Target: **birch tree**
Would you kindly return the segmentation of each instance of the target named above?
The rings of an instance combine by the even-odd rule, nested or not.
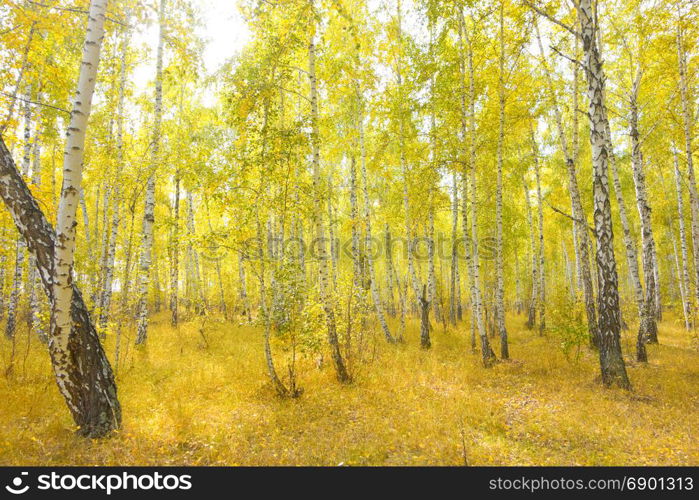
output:
[[[167,0],[160,0],[159,9],[159,34],[156,61],[155,90],[155,105],[151,148],[152,154],[151,158],[152,164],[146,187],[139,269],[138,312],[137,310],[138,328],[136,344],[142,344],[147,340],[148,318],[148,290],[150,281],[153,241],[153,231],[155,212],[155,188],[156,172],[161,162],[160,153],[163,90],[162,89],[163,58],[165,39],[165,25]]]

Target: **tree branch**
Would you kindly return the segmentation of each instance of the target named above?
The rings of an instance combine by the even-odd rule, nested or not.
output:
[[[65,113],[69,115],[72,114],[68,110],[52,105],[34,101],[18,96],[13,96],[12,94],[4,92],[5,91],[0,91],[0,93],[8,97],[14,97],[14,98],[27,103],[35,105],[49,108]]]
[[[576,30],[570,26],[558,20],[549,14],[543,11],[537,7],[527,0],[522,0],[524,4],[528,6],[535,11],[540,15],[544,17],[553,23],[561,27],[576,37],[580,38],[580,34]]]
[[[595,229],[591,226],[588,225],[587,221],[575,218],[575,217],[553,206],[550,202],[546,201],[546,204],[555,212],[566,217],[575,222],[582,224],[586,227],[595,235],[596,233]]]

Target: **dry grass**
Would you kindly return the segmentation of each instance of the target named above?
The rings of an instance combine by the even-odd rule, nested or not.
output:
[[[155,319],[147,349],[129,350],[117,376],[125,423],[121,432],[109,440],[90,442],[73,435],[70,417],[55,387],[46,351],[34,341],[23,366],[26,337],[19,336],[14,375],[0,380],[0,465],[168,465],[172,464],[215,465],[337,464],[378,465],[463,464],[464,447],[469,465],[564,465],[699,464],[698,409],[699,355],[688,334],[670,320],[660,325],[660,346],[649,346],[649,365],[628,364],[634,392],[604,389],[596,381],[598,367],[595,354],[584,349],[577,361],[566,359],[554,338],[541,338],[523,328],[524,317],[509,317],[512,360],[484,370],[466,343],[466,327],[444,333],[440,327],[433,333],[434,347],[429,353],[419,350],[417,325],[411,323],[406,346],[391,347],[376,340],[373,361],[362,367],[354,384],[341,388],[327,363],[320,371],[312,360],[301,362],[300,381],[306,392],[297,400],[286,401],[275,398],[265,378],[260,331],[251,327],[212,322],[207,328],[210,347],[205,348],[196,323],[185,323],[177,330],[170,329],[164,316]],[[8,363],[10,343],[0,339],[3,363]],[[632,354],[633,338],[624,339],[625,353]],[[107,342],[108,353],[113,354],[113,342]]]

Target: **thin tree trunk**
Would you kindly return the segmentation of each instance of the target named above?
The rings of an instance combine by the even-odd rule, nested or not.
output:
[[[434,229],[434,200],[433,186],[430,189],[430,206],[428,210],[428,230],[427,235],[428,257],[428,301],[432,304],[436,321],[441,323],[441,312],[437,298],[437,292],[435,270],[434,262],[435,254]]]
[[[638,211],[641,224],[643,250],[642,255],[643,271],[645,286],[645,295],[642,322],[642,326],[639,330],[637,338],[637,362],[647,362],[646,342],[652,342],[657,343],[657,327],[655,317],[655,288],[654,251],[655,243],[651,223],[651,209],[648,201],[638,127],[638,114],[637,99],[641,76],[640,70],[633,84],[630,103],[629,128],[632,152],[631,159]]]
[[[315,62],[315,26],[313,26],[308,53],[311,111],[311,138],[313,177],[314,213],[316,236],[318,243],[317,247],[319,274],[319,286],[320,298],[325,312],[328,340],[338,380],[342,383],[351,383],[351,377],[347,370],[341,352],[336,327],[335,313],[329,291],[328,260],[324,222],[323,218],[322,189],[321,182],[319,121],[318,99]],[[313,0],[311,0],[311,8],[315,8]]]
[[[496,230],[496,249],[495,276],[496,280],[495,293],[495,316],[496,324],[500,338],[501,359],[509,359],[509,351],[507,333],[505,322],[504,289],[503,235],[502,197],[503,193],[503,156],[504,142],[505,106],[504,61],[505,57],[504,40],[504,2],[500,1],[500,32],[499,41],[500,45],[499,58],[498,88],[499,116],[499,125],[497,147],[497,156],[496,209],[495,220]]]
[[[368,268],[369,276],[370,288],[375,310],[385,338],[390,343],[394,343],[396,340],[392,335],[387,323],[379,291],[374,264],[374,258],[371,251],[371,246],[373,242],[372,236],[371,215],[366,164],[366,150],[364,133],[363,118],[361,112],[358,121],[360,146],[361,170],[363,184],[364,206],[365,234],[366,262]],[[388,247],[386,253],[389,260],[389,265],[392,266],[390,241],[387,240]],[[390,301],[392,305],[392,289],[388,291],[391,295]],[[390,232],[387,232],[388,238],[390,240]],[[387,273],[391,274],[389,266]]]
[[[160,152],[160,143],[162,112],[162,100],[163,96],[162,83],[163,57],[165,38],[165,18],[166,0],[160,0],[159,11],[159,34],[156,61],[155,94],[155,104],[152,143],[152,169],[148,178],[146,188],[139,270],[138,310],[137,315],[138,322],[136,342],[137,345],[145,343],[147,338],[148,320],[148,291],[150,280],[153,240],[155,197],[155,182],[156,172],[161,163]]]
[[[460,38],[461,64],[464,69],[468,66],[469,82],[468,100],[469,142],[468,169],[470,173],[471,199],[471,235],[466,234],[467,228],[463,228],[466,240],[470,240],[472,249],[471,256],[471,263],[473,276],[471,293],[475,318],[471,320],[476,322],[481,343],[481,352],[483,365],[490,368],[497,359],[490,345],[487,335],[483,313],[483,307],[480,280],[480,265],[477,217],[478,212],[476,162],[476,124],[475,105],[476,101],[475,86],[475,77],[472,44],[466,28],[462,9],[459,10]],[[464,40],[469,48],[465,51]]]
[[[24,270],[24,266],[26,243],[20,234],[16,242],[15,265],[13,279],[8,308],[8,316],[5,329],[5,334],[6,338],[10,339],[14,338],[16,328],[19,305],[21,295],[22,281]],[[24,131],[23,146],[22,175],[23,179],[28,179],[31,162],[31,121],[32,115],[30,105],[27,98],[25,102],[24,113]],[[30,93],[28,90],[27,94],[29,97]]]
[[[272,323],[270,309],[267,303],[267,293],[265,281],[265,274],[266,270],[265,262],[268,254],[263,250],[260,254],[260,270],[259,274],[260,296],[260,302],[264,323],[264,351],[268,374],[276,392],[279,397],[287,397],[291,395],[289,391],[278,376],[274,363],[270,342]],[[257,217],[257,233],[258,241],[262,243],[262,226],[258,212]]]
[[[335,220],[333,202],[334,188],[332,175],[328,175],[327,184],[328,229],[329,239],[329,247],[331,264],[330,269],[330,273],[332,286],[333,290],[337,288],[337,276],[338,272],[337,253],[337,241],[335,231]]]
[[[385,244],[386,276],[386,281],[387,309],[388,313],[391,317],[395,317],[396,311],[394,300],[394,289],[393,272],[390,270],[393,269],[392,240],[389,223],[386,223],[384,232],[385,236],[384,240]]]
[[[450,280],[450,293],[449,318],[452,325],[456,325],[457,321],[457,314],[458,302],[457,298],[458,278],[457,242],[458,220],[458,187],[456,171],[452,175],[452,222],[451,245]]]
[[[592,246],[590,240],[586,218],[582,205],[576,170],[579,150],[577,110],[578,106],[578,66],[574,63],[573,74],[573,128],[572,153],[569,149],[564,129],[562,116],[554,89],[550,70],[545,57],[538,26],[535,22],[535,30],[547,81],[560,143],[565,160],[568,173],[568,185],[571,201],[572,214],[574,219],[574,237],[576,253],[576,263],[578,278],[582,285],[588,327],[591,344],[596,347],[599,345],[599,328],[595,304],[594,284],[590,267],[590,253]],[[577,53],[577,39],[575,45]]]
[[[170,293],[171,326],[175,327],[178,323],[178,312],[179,302],[178,298],[179,280],[179,217],[180,195],[180,180],[179,171],[175,175],[175,194],[173,214],[174,222],[172,237],[171,262]]]
[[[685,143],[684,142],[687,165],[687,174],[689,193],[691,221],[691,232],[695,277],[695,292],[696,300],[699,301],[699,196],[697,192],[693,161],[693,151],[692,146],[693,138],[692,127],[693,123],[690,106],[687,85],[687,59],[686,52],[683,46],[683,35],[681,25],[681,19],[678,19],[678,25],[676,41],[678,56],[680,98],[682,107],[683,127]]]
[[[535,170],[538,207],[538,230],[539,244],[538,248],[539,268],[538,272],[539,282],[538,291],[539,295],[538,299],[539,311],[539,334],[543,335],[546,327],[545,314],[546,297],[545,276],[545,268],[544,235],[543,222],[543,200],[541,186],[540,164],[538,158],[538,148],[533,130],[532,132],[532,144]]]
[[[41,282],[37,272],[35,258],[31,255],[29,255],[27,284],[29,288],[29,311],[28,322],[29,330],[33,332],[44,343],[48,342],[48,338],[41,319],[41,305],[40,300],[37,294],[37,289],[41,286]],[[40,126],[40,122],[37,116],[33,147],[32,185],[35,189],[39,189],[42,181],[41,172],[41,151],[39,139]]]
[[[124,268],[122,280],[123,284],[120,305],[120,311],[122,316],[124,316],[128,310],[131,284],[131,273],[133,254],[133,241],[135,221],[135,198],[129,208],[130,213],[129,234],[126,247]]]
[[[120,206],[122,202],[121,172],[124,164],[124,149],[123,132],[125,112],[125,97],[126,81],[128,72],[127,61],[131,33],[129,25],[131,19],[130,12],[126,12],[126,25],[123,30],[123,36],[120,59],[119,91],[117,105],[116,137],[117,157],[116,182],[112,205],[111,235],[109,241],[103,291],[101,296],[99,326],[103,333],[106,329],[109,321],[111,305],[117,240],[121,218]]]
[[[679,225],[679,232],[681,255],[681,280],[680,287],[683,291],[682,298],[682,304],[686,330],[691,330],[693,324],[692,309],[690,296],[690,283],[687,242],[684,213],[684,198],[682,190],[681,177],[679,166],[677,151],[673,143],[673,151],[674,173],[677,201],[677,217]]]
[[[243,252],[238,252],[238,256],[239,286],[239,296],[242,308],[243,308],[242,313],[248,322],[251,320],[251,313],[247,289],[247,282],[245,268],[245,256]]]
[[[419,310],[420,286],[420,282],[417,275],[414,263],[414,244],[410,208],[408,167],[405,151],[405,131],[404,114],[402,108],[404,104],[402,73],[402,59],[399,57],[396,74],[399,91],[399,104],[401,108],[399,119],[399,140],[400,162],[403,179],[403,198],[405,233],[407,252],[408,273],[415,300],[411,308],[415,311]],[[398,0],[397,5],[398,35],[398,41],[401,52],[402,50],[402,23],[401,0]]]
[[[356,158],[353,153],[350,157],[350,199],[351,221],[351,247],[353,266],[353,294],[358,294],[362,287],[362,267],[360,251],[360,231],[359,226],[360,222],[357,195],[357,185]]]
[[[533,329],[536,324],[537,306],[537,302],[540,297],[538,288],[540,283],[538,275],[539,271],[539,265],[538,254],[536,244],[535,227],[534,227],[532,210],[530,198],[530,189],[525,179],[523,177],[523,185],[525,193],[525,201],[530,238],[531,274],[531,278],[532,288],[530,300],[528,306],[528,318],[526,324],[527,328]]]
[[[427,286],[424,284],[422,295],[420,299],[421,311],[420,336],[421,340],[421,349],[429,349],[431,346],[431,342],[429,332],[430,328],[429,323],[429,316],[430,304],[427,295]]]

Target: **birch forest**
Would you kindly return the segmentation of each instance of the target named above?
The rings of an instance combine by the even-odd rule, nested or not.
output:
[[[699,159],[699,4],[691,0],[0,0],[0,414],[0,465],[699,465],[699,199],[694,161]]]

